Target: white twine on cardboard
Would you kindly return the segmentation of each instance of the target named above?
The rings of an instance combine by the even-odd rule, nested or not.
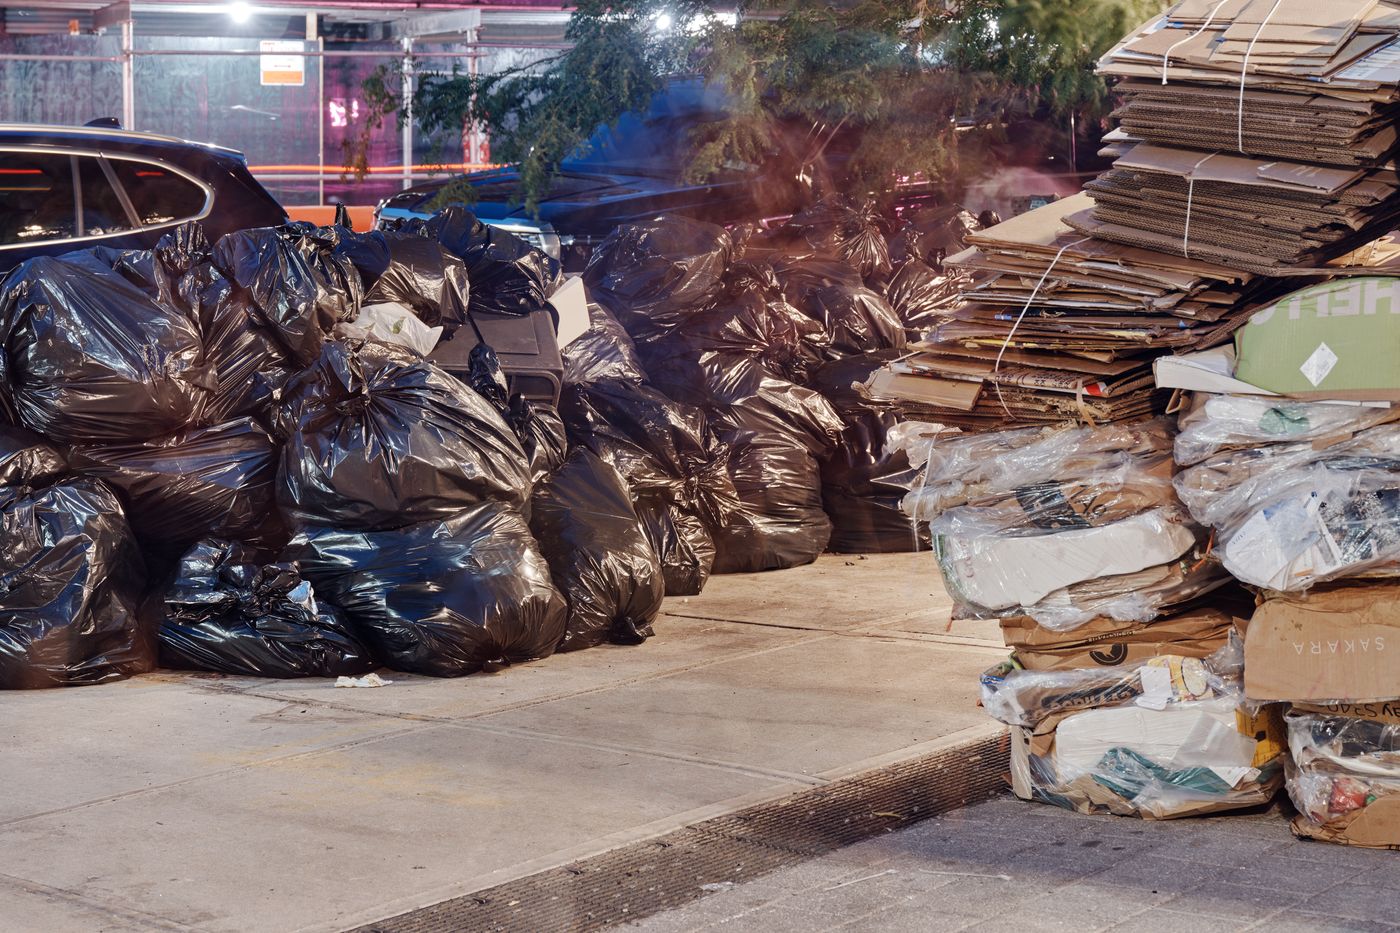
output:
[[[1208,29],[1219,11],[1229,0],[1219,0],[1215,7],[1211,10],[1203,25],[1194,32],[1170,46],[1163,55],[1162,75],[1161,84],[1168,85],[1168,67],[1171,54],[1178,47],[1196,38]]]
[[[1241,154],[1245,153],[1243,133],[1243,113],[1247,74],[1248,61],[1254,47],[1268,23],[1281,4],[1283,0],[1275,0],[1273,6],[1263,19],[1258,29],[1247,47],[1242,63],[1237,113],[1237,137],[1238,149]]]
[[[1196,170],[1211,158],[1219,153],[1215,152],[1200,159],[1192,168],[1187,176],[1188,184],[1188,197],[1186,207],[1183,237],[1183,256],[1189,259],[1189,231],[1192,217],[1195,175]]]
[[[1066,244],[1059,249],[1031,293],[1004,340],[995,360],[993,375],[998,374],[1006,351],[1017,330],[1037,297],[1046,280],[1066,250],[1088,241],[1091,237],[1084,237]],[[1008,418],[1013,417],[1006,404],[999,380],[994,379],[993,383],[998,395],[999,401]]]

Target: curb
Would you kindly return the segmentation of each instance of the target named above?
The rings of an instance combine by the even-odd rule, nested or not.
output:
[[[467,930],[501,933],[577,933],[604,929],[684,905],[722,887],[746,882],[852,844],[994,796],[1005,788],[1009,744],[1006,732],[955,744],[922,756],[864,772],[561,866],[355,928],[353,933],[444,933]]]

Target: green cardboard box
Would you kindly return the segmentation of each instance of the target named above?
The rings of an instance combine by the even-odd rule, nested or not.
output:
[[[1400,278],[1368,276],[1336,279],[1296,292],[1257,312],[1236,334],[1237,361],[1235,378],[1263,389],[1296,397],[1389,401],[1400,400]]]

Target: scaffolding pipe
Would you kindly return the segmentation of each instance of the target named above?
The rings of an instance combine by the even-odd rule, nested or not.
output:
[[[406,190],[412,187],[413,155],[413,123],[414,119],[413,100],[413,38],[405,36],[401,41],[403,59],[401,92],[403,104],[402,117],[402,133],[403,169],[402,188]]]
[[[129,16],[121,24],[122,62],[121,66],[122,76],[122,116],[121,123],[124,129],[135,130],[135,122],[134,45],[134,22]]]

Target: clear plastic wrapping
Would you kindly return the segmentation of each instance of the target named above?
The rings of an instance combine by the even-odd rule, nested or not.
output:
[[[1242,657],[1238,641],[1234,640],[1206,660],[1164,654],[1137,664],[1106,668],[1031,673],[1003,665],[983,674],[983,704],[1000,719],[1013,725],[1012,784],[1017,795],[1084,812],[1102,812],[1162,819],[1259,805],[1270,800],[1282,777],[1282,736],[1275,707],[1251,708],[1242,695],[1239,677]]]
[[[1180,465],[1194,464],[1223,450],[1260,447],[1271,444],[1309,442],[1341,438],[1394,419],[1396,413],[1388,407],[1375,407],[1333,402],[1301,402],[1296,400],[1251,396],[1205,395],[1180,418],[1180,431],[1175,440],[1175,458]]]
[[[1286,718],[1290,756],[1286,788],[1299,814],[1294,821],[1295,832],[1339,842],[1378,847],[1400,847],[1400,722],[1375,720],[1293,711]]]

